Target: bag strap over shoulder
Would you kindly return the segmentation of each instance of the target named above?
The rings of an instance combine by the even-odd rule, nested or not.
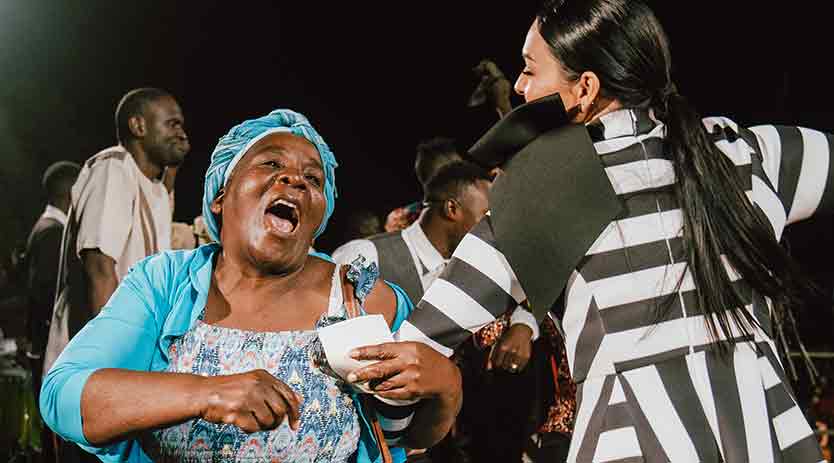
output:
[[[365,394],[359,394],[362,407],[371,426],[371,430],[377,443],[379,452],[382,459],[382,463],[393,463],[393,459],[386,441],[384,435],[383,431],[376,412],[374,402],[372,396]],[[363,314],[363,310],[355,292],[355,287],[348,279],[347,274],[349,270],[349,266],[343,266],[340,271],[343,301],[345,308],[346,315],[348,319],[354,318]]]
[[[348,319],[354,318],[362,315],[362,310],[361,305],[358,300],[355,293],[355,288],[352,282],[349,281],[347,274],[349,270],[349,266],[342,266],[340,269],[341,282],[342,288],[342,297],[346,312],[346,315]]]

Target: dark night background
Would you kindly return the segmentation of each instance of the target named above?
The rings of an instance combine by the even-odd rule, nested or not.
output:
[[[23,239],[44,206],[38,183],[44,168],[58,159],[81,161],[115,142],[113,115],[116,103],[129,88],[157,85],[174,93],[183,108],[193,148],[178,176],[176,219],[189,222],[199,213],[203,174],[215,141],[233,125],[278,107],[293,108],[307,115],[332,147],[341,165],[338,171],[339,201],[330,228],[316,246],[329,251],[341,243],[346,219],[352,210],[363,207],[381,215],[420,196],[412,170],[415,145],[420,139],[435,135],[454,136],[464,149],[495,120],[494,111],[466,108],[466,100],[477,83],[471,69],[482,58],[492,58],[513,82],[522,65],[520,49],[538,3],[530,1],[316,2],[287,6],[287,2],[225,2],[0,0],[0,185],[7,204],[0,209],[0,247],[5,251]],[[666,1],[652,2],[671,39],[675,81],[703,115],[727,115],[742,124],[791,123],[834,132],[834,99],[831,92],[831,27],[820,3],[809,0],[773,3],[746,1]],[[831,295],[832,220],[820,219],[798,226],[788,235],[792,250]],[[819,345],[832,338],[829,297],[812,310],[809,338]]]

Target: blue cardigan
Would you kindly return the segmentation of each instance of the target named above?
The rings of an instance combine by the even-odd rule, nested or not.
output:
[[[146,371],[164,371],[168,365],[168,349],[174,339],[182,335],[193,326],[205,306],[211,281],[214,254],[221,249],[219,245],[209,244],[190,251],[167,251],[145,259],[135,265],[121,283],[99,315],[92,320],[72,339],[43,380],[40,398],[41,413],[49,427],[64,438],[77,443],[87,451],[97,454],[102,461],[151,462],[136,440],[126,441],[100,448],[91,446],[83,434],[80,406],[83,388],[90,375],[100,368],[115,368]],[[362,428],[361,438],[356,456],[356,462],[371,463],[381,461],[377,445],[358,400],[354,397]],[[392,330],[396,331],[414,308],[405,293],[397,286],[389,283],[397,296],[397,314]],[[395,463],[405,461],[404,448],[391,448]]]

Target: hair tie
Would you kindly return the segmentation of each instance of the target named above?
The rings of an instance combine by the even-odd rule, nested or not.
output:
[[[659,118],[664,119],[668,113],[669,103],[669,99],[673,96],[678,95],[677,87],[673,82],[669,81],[666,86],[656,92],[652,98],[652,104]]]
[[[657,95],[657,99],[665,105],[668,101],[670,97],[678,95],[677,86],[671,81],[669,81],[666,86],[659,91]]]

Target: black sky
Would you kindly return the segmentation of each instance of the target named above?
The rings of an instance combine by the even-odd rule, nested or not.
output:
[[[246,1],[223,2],[68,0],[0,0],[0,180],[8,205],[0,210],[0,242],[5,248],[24,238],[43,205],[37,182],[45,166],[59,159],[81,161],[114,142],[113,112],[118,99],[127,90],[141,86],[161,86],[176,95],[184,109],[193,148],[177,180],[177,218],[188,222],[199,213],[202,177],[215,141],[234,124],[282,106],[306,113],[332,147],[341,165],[337,174],[340,198],[331,226],[318,245],[327,251],[339,244],[348,212],[363,207],[380,214],[420,196],[412,171],[414,148],[419,139],[435,135],[456,136],[464,149],[495,120],[490,111],[465,107],[467,97],[476,84],[471,68],[483,57],[493,58],[513,81],[521,66],[520,49],[537,1],[309,2],[288,6],[286,2]],[[834,128],[834,99],[831,92],[831,27],[818,1],[806,0],[783,2],[665,0],[652,2],[671,39],[675,78],[679,88],[704,115],[726,115],[744,124],[779,122],[800,124],[832,132]],[[800,254],[820,255],[819,243],[831,254],[831,220],[808,225],[793,245]],[[828,272],[828,260],[806,259],[817,273]]]
[[[114,142],[112,114],[119,97],[128,89],[148,85],[163,87],[176,94],[184,108],[193,149],[177,181],[177,218],[188,221],[198,213],[202,174],[215,141],[232,125],[280,106],[305,112],[333,148],[341,164],[338,175],[341,196],[330,232],[323,239],[325,247],[336,245],[347,212],[361,206],[381,213],[419,196],[411,168],[415,144],[422,138],[438,134],[457,137],[464,148],[492,123],[492,112],[464,107],[475,82],[471,69],[483,56],[493,58],[512,80],[520,68],[520,47],[537,3],[452,1],[354,5],[320,1],[286,7],[285,2],[51,1],[5,0],[0,3],[0,130],[3,180],[24,200],[13,214],[25,229],[38,213],[36,176],[52,161],[62,159],[81,161]],[[828,82],[830,64],[822,58],[829,41],[813,2],[799,0],[790,12],[761,7],[764,2],[664,1],[655,6],[671,37],[677,84],[705,114],[726,114],[743,123],[794,121],[829,130],[834,126]]]

